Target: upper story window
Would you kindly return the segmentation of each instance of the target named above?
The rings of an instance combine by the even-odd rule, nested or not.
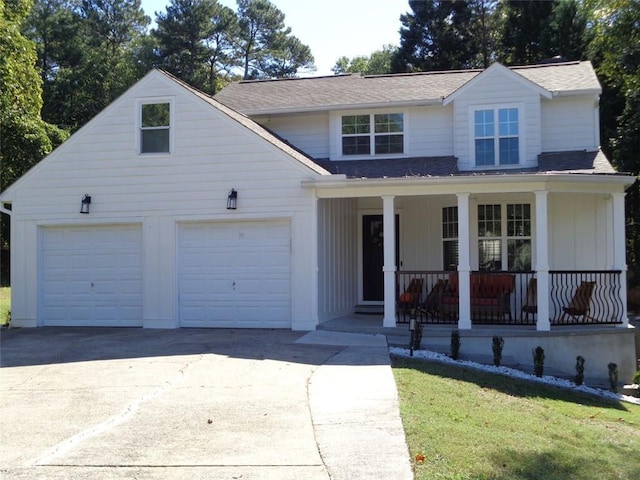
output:
[[[342,116],[342,155],[347,156],[376,155],[399,154],[404,153],[404,122],[402,113],[386,113],[382,114],[348,115]]]
[[[481,109],[475,110],[473,115],[474,127],[475,166],[492,166],[517,165],[520,161],[519,109],[515,107],[505,108]]]
[[[147,103],[141,105],[140,138],[140,153],[170,153],[170,122],[171,116],[170,103]]]

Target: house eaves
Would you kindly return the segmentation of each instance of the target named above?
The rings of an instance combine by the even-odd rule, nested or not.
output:
[[[572,191],[566,186],[573,184],[578,191],[592,191],[598,187],[604,192],[610,191],[612,187],[627,189],[637,180],[634,175],[618,173],[608,174],[585,174],[549,173],[538,173],[510,175],[502,174],[470,175],[458,175],[446,177],[422,177],[355,179],[347,178],[343,175],[335,175],[302,182],[304,188],[315,189],[322,198],[322,190],[338,191],[344,197],[359,197],[361,191],[369,190],[381,190],[392,191],[397,195],[413,195],[419,192],[424,194],[445,192],[452,193],[466,191],[470,193],[483,192],[520,192],[531,191],[530,187],[533,183],[541,189],[560,191]]]

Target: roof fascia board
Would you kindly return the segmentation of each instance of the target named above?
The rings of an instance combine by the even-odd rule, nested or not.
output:
[[[495,71],[507,75],[512,79],[530,89],[534,90],[543,97],[549,99],[553,96],[552,92],[531,81],[514,71],[496,62],[480,73],[471,79],[455,91],[443,99],[443,105],[447,105],[473,87],[479,82],[483,80],[485,76],[489,76]]]
[[[469,189],[475,189],[479,186],[491,185],[491,191],[531,191],[530,187],[519,189],[514,189],[513,184],[564,184],[587,185],[591,189],[595,185],[611,185],[627,187],[631,185],[636,181],[636,176],[624,174],[601,175],[597,174],[552,174],[538,173],[507,176],[459,176],[426,178],[416,177],[395,178],[357,179],[336,178],[336,174],[328,178],[324,177],[321,181],[302,181],[302,187],[320,190],[325,189],[339,189],[347,191],[375,187],[408,187],[417,186],[429,188],[439,185],[448,187],[462,185]]]
[[[558,91],[553,91],[552,93],[554,97],[570,96],[585,95],[597,95],[599,96],[602,92],[602,88],[596,89],[578,89]]]

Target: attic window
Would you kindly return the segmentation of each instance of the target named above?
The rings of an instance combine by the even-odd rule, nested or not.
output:
[[[170,153],[170,103],[149,103],[141,105],[141,122],[140,153]]]
[[[385,113],[381,114],[347,115],[342,117],[342,156],[359,156],[400,154],[404,152],[403,113]]]

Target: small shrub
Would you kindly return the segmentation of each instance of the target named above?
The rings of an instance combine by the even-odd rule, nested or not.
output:
[[[544,370],[544,364],[545,356],[543,347],[538,346],[532,351],[533,355],[534,373],[537,377],[542,377]]]
[[[458,360],[461,345],[460,334],[458,330],[454,329],[451,333],[451,340],[450,344],[451,350],[451,356],[454,360]]]
[[[632,381],[635,384],[640,384],[640,370],[638,370],[634,375]]]
[[[421,347],[421,343],[423,335],[423,326],[420,322],[416,322],[416,328],[412,335],[411,339],[412,341],[410,347],[411,350],[419,350]]]
[[[617,364],[613,363],[609,363],[608,366],[608,374],[611,391],[616,392],[617,392],[618,382],[618,368]]]
[[[585,358],[580,355],[579,354],[576,358],[576,367],[575,365],[576,370],[575,381],[576,385],[582,385],[584,380],[584,368]]]
[[[492,340],[493,362],[495,366],[501,366],[502,353],[504,345],[504,339],[500,336],[494,336]]]

